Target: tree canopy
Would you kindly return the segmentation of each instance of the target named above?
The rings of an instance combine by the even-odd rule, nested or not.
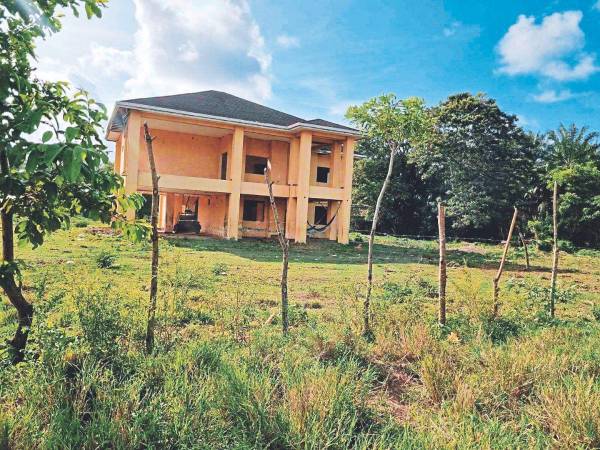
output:
[[[117,199],[122,192],[122,179],[113,172],[100,134],[106,115],[105,107],[91,99],[86,92],[71,90],[66,82],[50,82],[39,79],[35,71],[35,39],[47,37],[60,29],[60,19],[63,8],[70,8],[76,16],[82,8],[89,18],[100,15],[104,0],[46,0],[24,1],[8,0],[0,4],[0,208],[2,218],[3,261],[0,272],[0,285],[17,310],[19,323],[16,335],[12,342],[17,360],[21,358],[34,308],[24,299],[18,279],[19,273],[14,257],[14,231],[19,239],[37,246],[41,244],[46,234],[68,225],[71,215],[80,214],[107,222],[116,214]],[[122,207],[139,205],[139,197],[127,198],[121,195],[120,203]]]

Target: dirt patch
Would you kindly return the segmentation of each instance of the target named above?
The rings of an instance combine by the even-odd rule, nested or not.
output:
[[[487,253],[485,249],[480,247],[475,243],[469,243],[462,246],[458,249],[460,252],[476,254],[484,255]]]

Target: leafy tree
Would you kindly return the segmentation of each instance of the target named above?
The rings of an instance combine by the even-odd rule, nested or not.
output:
[[[562,125],[556,130],[552,130],[545,136],[543,153],[538,165],[543,173],[545,185],[541,187],[539,215],[535,220],[529,222],[542,246],[548,241],[551,233],[551,191],[554,181],[558,182],[560,193],[558,212],[559,220],[559,234],[561,239],[570,241],[576,245],[593,246],[600,244],[600,150],[599,133],[589,132],[586,127],[579,128],[573,124],[568,127]]]
[[[546,150],[544,156],[544,162],[547,166],[549,170],[560,168],[571,168],[576,165],[590,163],[600,164],[600,143],[598,139],[600,136],[598,132],[589,132],[587,127],[578,128],[574,123],[567,127],[561,124],[557,130],[552,130],[547,133],[546,140]]]
[[[435,180],[439,185],[438,196],[445,201],[453,227],[463,232],[497,235],[511,213],[513,206],[521,205],[536,176],[534,168],[536,149],[533,137],[524,132],[517,124],[517,118],[502,111],[493,100],[482,94],[461,93],[450,97],[432,110],[436,121],[436,131],[431,145],[422,146],[412,154],[412,159],[419,167],[426,179]]]
[[[383,200],[378,222],[378,229],[389,233],[400,234],[429,234],[434,232],[435,224],[435,194],[437,187],[434,180],[423,180],[416,167],[409,159],[407,153],[401,153],[396,156],[388,189]],[[382,141],[367,138],[359,141],[356,152],[364,157],[356,162],[354,171],[353,204],[366,212],[354,225],[354,229],[364,229],[369,226],[372,219],[376,203],[389,163],[389,152]]]
[[[80,91],[72,93],[65,82],[45,82],[35,77],[35,39],[46,37],[60,29],[60,19],[62,8],[70,8],[76,16],[83,7],[89,19],[93,16],[100,17],[105,0],[4,0],[0,5],[0,209],[2,224],[3,259],[0,269],[0,285],[17,312],[18,324],[15,336],[9,343],[15,363],[22,359],[33,315],[33,307],[23,295],[20,274],[14,253],[15,234],[19,240],[29,242],[35,247],[41,245],[46,234],[68,225],[71,215],[80,214],[107,222],[114,216],[121,179],[111,171],[105,148],[98,131],[106,117],[105,108]],[[122,197],[120,203],[123,208],[139,204],[139,199]]]
[[[363,332],[365,336],[370,336],[372,332],[370,328],[370,300],[372,288],[373,273],[372,269],[373,257],[373,247],[380,209],[393,173],[394,161],[397,154],[407,152],[416,145],[422,142],[431,127],[431,121],[422,99],[417,98],[399,99],[392,93],[371,99],[359,106],[351,106],[348,110],[346,116],[370,138],[383,144],[389,153],[389,159],[387,173],[376,201],[372,222],[371,231],[369,236],[367,290],[364,303],[364,323]]]

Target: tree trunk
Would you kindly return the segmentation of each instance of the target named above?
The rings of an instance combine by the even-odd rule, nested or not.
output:
[[[508,252],[510,245],[510,243],[517,219],[518,214],[518,210],[515,206],[513,217],[510,226],[499,268],[497,273],[493,280],[493,300],[494,308],[493,312],[494,316],[497,316],[499,312],[499,283],[503,270],[504,265]]]
[[[529,256],[527,243],[524,236],[520,231],[519,233],[519,237],[522,245],[524,249],[526,261],[526,270],[529,270],[530,268],[530,261]]]
[[[550,315],[553,319],[555,315],[555,307],[556,287],[557,275],[559,252],[557,240],[558,233],[557,214],[558,188],[557,181],[554,182],[553,199],[553,259],[551,277],[550,306]]]
[[[368,254],[367,265],[368,265],[367,288],[364,304],[364,315],[363,336],[371,336],[370,319],[370,304],[373,280],[373,249],[374,239],[382,201],[390,181],[393,169],[394,159],[397,149],[397,145],[392,144],[390,150],[390,159],[387,174],[378,197],[373,217],[372,225],[369,237]]]
[[[289,242],[285,237],[283,228],[279,221],[278,211],[272,189],[271,172],[271,165],[269,160],[264,172],[266,184],[268,188],[270,204],[272,209],[277,231],[279,243],[282,250],[281,292],[281,307],[282,329],[284,336],[288,334],[289,327],[288,308],[288,287],[287,283],[288,275],[289,249]]]
[[[159,244],[158,229],[157,225],[158,221],[159,201],[159,185],[158,187],[159,178],[157,174],[153,151],[152,138],[149,131],[147,123],[144,123],[144,132],[149,163],[152,179],[152,189],[151,226],[152,258],[151,265],[150,300],[148,311],[148,317],[145,344],[146,342],[146,351],[148,354],[152,353],[154,346],[154,332],[156,317],[157,294],[158,284]]]
[[[17,328],[14,336],[12,340],[8,341],[8,345],[11,347],[12,359],[13,365],[23,360],[34,312],[33,306],[23,296],[21,284],[16,282],[15,273],[17,269],[14,259],[14,240],[13,217],[12,212],[7,211],[9,205],[5,203],[0,212],[2,227],[3,270],[0,276],[0,285],[11,303],[17,311]],[[9,174],[9,162],[5,149],[0,152],[0,171],[4,174]]]
[[[447,281],[446,254],[445,214],[445,207],[438,201],[438,217],[439,239],[439,324],[443,327],[446,323],[446,285]]]

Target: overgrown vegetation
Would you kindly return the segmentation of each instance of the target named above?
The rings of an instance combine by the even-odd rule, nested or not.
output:
[[[290,248],[290,334],[283,339],[277,318],[279,309],[280,252],[275,241],[228,242],[208,239],[162,240],[155,353],[145,356],[144,347],[150,250],[95,225],[56,233],[38,250],[22,249],[25,289],[37,309],[25,362],[13,367],[3,352],[0,373],[0,441],[12,448],[327,448],[492,448],[596,447],[599,443],[600,306],[599,285],[600,253],[587,250],[563,255],[557,300],[557,319],[550,320],[547,309],[551,254],[532,249],[531,270],[525,272],[522,254],[508,255],[501,319],[491,319],[491,279],[502,250],[501,246],[448,243],[448,323],[440,329],[436,316],[437,243],[383,237],[374,248],[373,343],[361,338],[365,246],[359,242],[348,246],[322,241]],[[9,338],[14,330],[14,311],[4,304],[0,309],[0,338]],[[97,268],[96,254],[118,252],[119,265],[111,270]]]
[[[600,143],[598,133],[589,131],[586,127],[562,126],[543,135],[528,134],[519,124],[517,117],[501,110],[495,101],[482,94],[461,93],[452,96],[429,110],[436,123],[432,141],[405,155],[399,155],[381,213],[380,231],[404,235],[436,235],[436,202],[439,198],[448,205],[449,235],[499,240],[506,238],[506,223],[516,205],[521,213],[520,229],[535,240],[539,248],[550,248],[552,239],[552,186],[555,180],[559,185],[559,235],[565,247],[600,247]],[[386,146],[374,138],[360,141],[357,152],[367,157],[357,162],[355,174],[355,229],[366,229],[373,217],[375,201],[386,174]]]

